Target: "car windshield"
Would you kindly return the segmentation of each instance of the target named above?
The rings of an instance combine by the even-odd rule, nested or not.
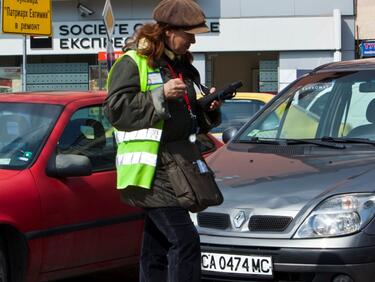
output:
[[[29,166],[37,156],[48,135],[55,123],[63,107],[59,105],[24,103],[0,103],[0,168],[5,169],[23,169]]]
[[[249,120],[251,116],[255,114],[258,110],[262,108],[265,104],[264,102],[255,100],[244,100],[234,99],[232,100],[226,100],[221,108],[222,117],[222,121],[220,125],[216,127],[211,130],[212,133],[221,133],[225,129],[229,127],[235,127],[239,128]]]
[[[242,131],[236,141],[243,142],[275,141],[288,140],[292,141],[299,140],[324,140],[333,141],[339,138],[349,140],[357,139],[368,140],[375,140],[375,71],[354,71],[350,72],[324,72],[312,74],[296,82],[290,89],[285,92],[269,107],[261,113],[259,117]]]

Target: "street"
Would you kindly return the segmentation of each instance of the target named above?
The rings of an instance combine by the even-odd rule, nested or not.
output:
[[[56,280],[55,282],[137,282],[138,280],[138,272],[137,270],[133,268],[128,268],[130,269],[114,269],[109,271],[105,271],[91,274],[72,278],[60,280]]]

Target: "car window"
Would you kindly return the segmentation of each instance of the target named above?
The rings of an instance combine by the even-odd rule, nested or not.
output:
[[[339,72],[316,74],[304,78],[293,86],[264,111],[259,117],[242,132],[239,140],[248,140],[253,138],[286,139],[313,139],[325,136],[340,137],[348,136],[375,139],[375,90],[374,71],[359,71],[357,72]]]
[[[229,127],[235,127],[239,128],[244,124],[260,109],[266,104],[261,101],[255,100],[235,99],[225,101],[221,108],[222,120],[221,124],[217,127],[213,128],[211,132],[214,133],[220,133],[224,130]]]
[[[31,165],[38,156],[41,149],[55,124],[57,119],[61,112],[62,106],[57,105],[22,103],[0,103],[0,168],[11,169],[23,169]]]
[[[324,111],[328,104],[327,102],[331,96],[331,90],[333,86],[333,82],[321,82],[317,83],[307,84],[296,92],[290,104],[285,108],[283,124],[278,133],[280,138],[315,138],[319,123]]]
[[[113,134],[113,129],[106,117],[103,114],[103,110],[101,106],[93,106],[80,109],[73,114],[64,130],[62,135],[59,140],[57,148],[58,153],[63,154],[77,154],[87,156],[91,162],[93,171],[97,171],[113,169],[115,168],[115,144]]]
[[[352,94],[347,106],[346,111],[342,118],[342,123],[346,125],[349,137],[361,137],[366,138],[375,139],[375,81],[370,81],[366,82],[359,82],[352,85]],[[362,86],[366,85],[366,87]]]
[[[316,101],[313,102],[315,103],[312,103],[308,110],[312,113],[319,117],[323,114],[324,109],[328,101],[329,97],[330,97],[329,92],[324,92],[326,93],[320,93],[324,95],[322,95],[317,97]]]
[[[315,138],[320,120],[328,104],[329,99],[332,97],[331,90],[334,84],[333,81],[318,82],[309,83],[298,88],[294,92],[284,96],[284,99],[279,99],[277,103],[266,112],[268,114],[263,114],[262,119],[256,122],[257,126],[245,134],[249,137],[256,137],[276,139],[301,138]]]

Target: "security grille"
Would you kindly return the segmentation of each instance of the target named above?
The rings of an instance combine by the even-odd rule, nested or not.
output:
[[[285,230],[291,222],[293,218],[292,217],[280,216],[271,216],[259,215],[255,215],[250,217],[249,224],[249,230],[253,232],[280,232]]]
[[[84,91],[89,89],[89,82],[88,63],[38,63],[36,64],[27,64],[26,87],[26,91],[67,91],[71,90],[80,91]]]
[[[216,213],[202,212],[204,213],[199,213],[197,217],[198,223],[199,226],[207,228],[222,229],[226,229],[229,227],[230,223],[230,219],[228,214],[220,213]]]

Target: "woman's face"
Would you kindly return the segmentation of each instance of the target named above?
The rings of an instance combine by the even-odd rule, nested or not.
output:
[[[180,29],[178,30],[167,30],[166,33],[166,43],[171,50],[177,55],[182,55],[186,53],[190,47],[190,45],[195,43],[195,35],[193,34],[187,33]]]

